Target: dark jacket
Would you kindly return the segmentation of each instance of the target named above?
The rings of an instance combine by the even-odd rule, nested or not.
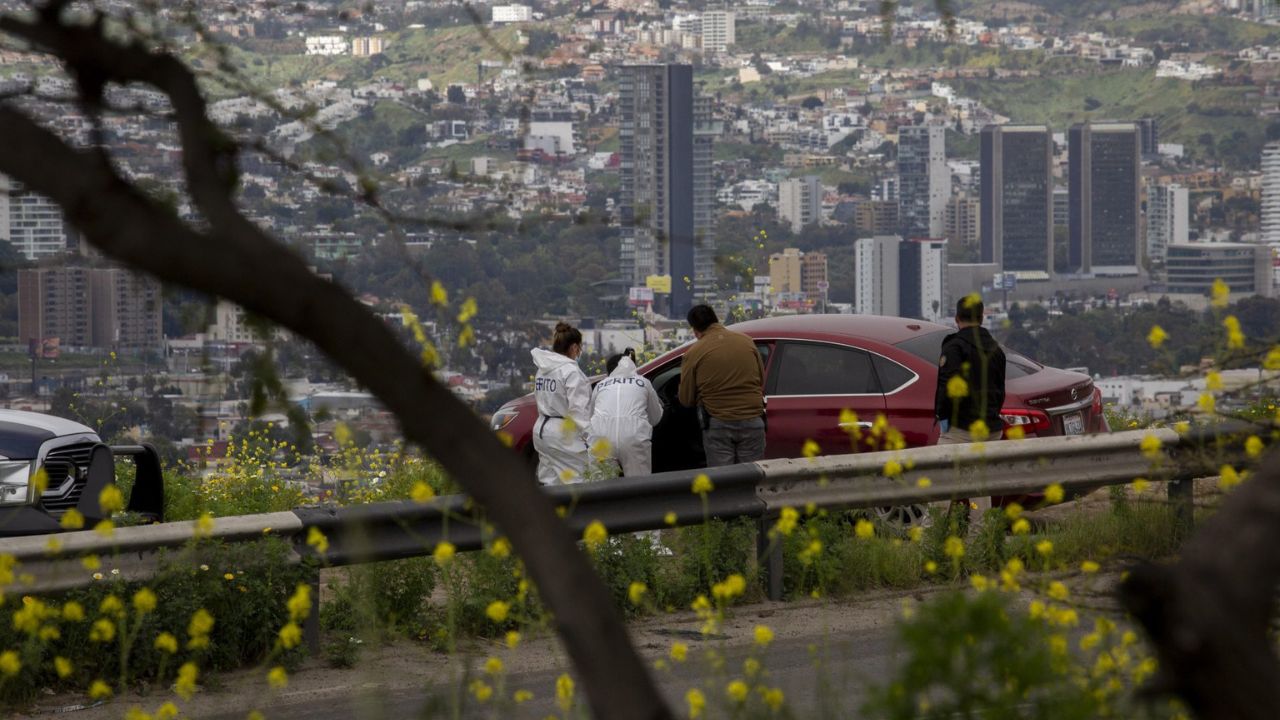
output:
[[[960,329],[943,340],[935,399],[935,416],[939,419],[948,419],[954,429],[967,430],[978,419],[984,420],[992,433],[998,432],[1002,426],[999,415],[1004,402],[1006,359],[999,345],[985,327],[975,326]],[[952,377],[959,375],[967,382],[968,395],[957,399],[948,397],[947,386]]]

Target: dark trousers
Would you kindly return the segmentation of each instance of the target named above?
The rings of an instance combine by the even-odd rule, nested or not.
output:
[[[747,420],[727,421],[710,418],[703,432],[703,441],[707,467],[714,467],[754,461],[763,459],[765,450],[765,424],[762,418],[755,418]]]

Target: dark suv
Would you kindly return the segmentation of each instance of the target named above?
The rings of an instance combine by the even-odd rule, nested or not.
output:
[[[61,532],[61,517],[73,507],[85,517],[86,528],[105,518],[99,503],[100,492],[109,484],[115,483],[115,456],[134,458],[136,473],[126,510],[140,516],[145,521],[163,521],[163,482],[158,454],[150,445],[112,446],[105,445],[91,428],[75,422],[49,415],[24,411],[0,410],[0,536],[17,536]],[[45,490],[36,495],[35,479],[42,468],[46,478]]]

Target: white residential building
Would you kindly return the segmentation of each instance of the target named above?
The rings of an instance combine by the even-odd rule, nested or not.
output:
[[[898,236],[878,236],[858,240],[855,244],[855,313],[917,318],[938,322],[948,316],[947,242],[943,240],[904,240]]]
[[[707,52],[725,53],[729,46],[736,44],[736,21],[734,12],[722,10],[706,11],[702,17],[702,49]]]
[[[879,236],[855,241],[855,314],[898,315],[899,247],[902,239],[897,236]]]
[[[347,39],[340,35],[318,35],[316,36],[306,36],[305,41],[306,55],[315,56],[334,56],[347,54],[349,47]]]
[[[26,190],[19,184],[0,176],[0,222],[0,240],[5,240],[12,244],[15,250],[31,261],[64,254],[68,251],[68,240],[71,232],[64,220],[61,208],[48,197]]]
[[[823,188],[817,176],[807,176],[803,178],[793,178],[784,180],[778,184],[778,215],[783,220],[789,222],[792,232],[799,234],[806,226],[820,223],[822,219]]]
[[[509,5],[495,5],[492,9],[492,24],[498,24],[528,22],[533,19],[532,8],[526,5],[511,4]]]
[[[1168,246],[1172,244],[1184,244],[1188,242],[1189,234],[1189,210],[1188,189],[1176,184],[1168,185],[1152,185],[1149,189],[1148,197],[1147,232],[1147,256],[1153,263],[1164,266]]]
[[[1270,245],[1280,245],[1280,141],[1273,141],[1265,144],[1262,151],[1262,169],[1263,175],[1261,211],[1261,242]]]

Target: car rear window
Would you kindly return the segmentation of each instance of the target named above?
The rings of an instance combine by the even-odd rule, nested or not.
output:
[[[950,334],[953,330],[947,329],[908,339],[895,346],[936,365],[941,356],[941,345],[946,336]],[[1043,369],[1042,365],[1011,349],[1005,347],[1006,361],[1006,380],[1024,377],[1034,374]]]

